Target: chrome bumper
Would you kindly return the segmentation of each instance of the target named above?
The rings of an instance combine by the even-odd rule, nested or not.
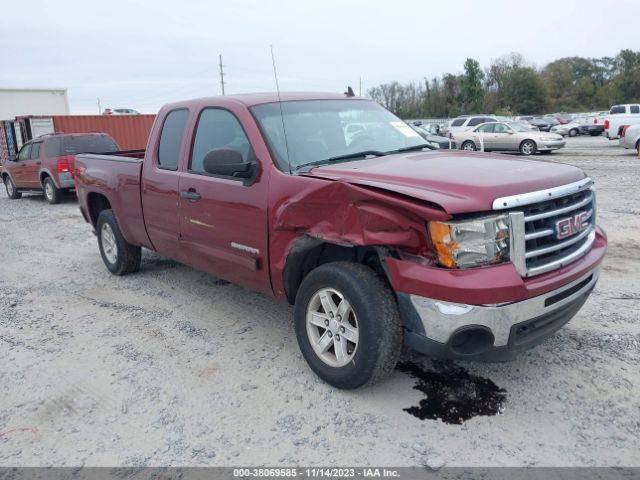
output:
[[[509,344],[513,326],[526,321],[550,315],[569,304],[576,302],[591,291],[598,279],[600,269],[596,268],[572,282],[546,294],[522,301],[498,305],[468,305],[447,302],[414,295],[410,295],[410,300],[421,321],[427,339],[442,344],[447,344],[455,332],[463,328],[471,326],[480,326],[489,329],[494,337],[493,347],[505,347]]]

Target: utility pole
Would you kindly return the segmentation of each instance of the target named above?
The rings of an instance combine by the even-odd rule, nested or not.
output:
[[[362,78],[360,75],[359,80],[359,96],[362,96]]]
[[[220,80],[222,93],[222,95],[225,95],[225,89],[224,84],[225,86],[224,78],[222,61],[222,57],[220,53],[219,58]]]
[[[98,97],[97,97],[98,113],[100,115],[102,111],[101,108],[100,98]]]

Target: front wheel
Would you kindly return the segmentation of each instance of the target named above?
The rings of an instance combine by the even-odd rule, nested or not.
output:
[[[569,132],[569,136],[572,137],[576,137],[578,135],[579,131],[576,129],[571,129]]]
[[[536,152],[537,148],[537,146],[535,142],[531,140],[526,140],[521,143],[521,144],[519,149],[522,154],[527,156],[532,155]]]
[[[469,151],[475,151],[478,149],[473,141],[466,141],[462,144],[461,148],[462,150]]]
[[[53,181],[50,177],[46,177],[43,182],[44,192],[44,196],[48,203],[53,204],[57,204],[60,202],[62,195],[62,191],[56,187]]]
[[[9,176],[7,175],[4,179],[5,188],[7,193],[7,196],[11,199],[19,199],[22,197],[22,193],[17,190],[13,182]]]
[[[396,364],[402,348],[402,328],[397,306],[391,291],[374,271],[364,265],[347,262],[334,262],[317,267],[304,279],[296,296],[294,315],[296,337],[304,358],[315,373],[326,382],[338,388],[351,389],[374,383],[383,378],[392,371]]]
[[[108,209],[102,211],[99,216],[96,227],[100,251],[103,261],[108,269],[115,275],[122,275],[134,272],[139,269],[141,261],[141,247],[128,243],[122,234],[112,210]]]

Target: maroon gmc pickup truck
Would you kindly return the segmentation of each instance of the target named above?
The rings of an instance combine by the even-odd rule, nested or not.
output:
[[[596,204],[592,182],[580,169],[564,164],[473,152],[433,151],[410,127],[373,101],[340,95],[291,93],[238,95],[178,102],[160,109],[143,159],[114,155],[77,155],[75,165],[75,183],[82,213],[96,231],[102,259],[111,272],[120,276],[140,268],[142,247],[294,305],[294,325],[298,343],[308,364],[322,379],[339,388],[355,388],[380,379],[395,366],[403,344],[426,354],[457,359],[504,361],[550,336],[578,312],[595,286],[607,241],[595,220]],[[345,133],[354,122],[364,127],[352,136]]]

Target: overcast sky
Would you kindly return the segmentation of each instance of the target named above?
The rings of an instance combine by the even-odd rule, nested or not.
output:
[[[614,56],[621,48],[640,50],[640,1],[634,0],[477,1],[327,0],[234,0],[220,1],[114,0],[95,2],[88,0],[0,0],[0,39],[3,46],[0,73],[0,87],[67,87],[71,113],[97,113],[97,96],[104,107],[133,108],[145,113],[154,113],[164,103],[186,98],[221,94],[217,55],[222,54],[227,93],[276,90],[268,45],[274,46],[281,90],[343,91],[351,84],[357,93],[360,76],[363,90],[391,80],[406,82],[461,71],[465,58],[474,57],[485,68],[491,60],[514,50],[539,67],[559,57],[578,55],[588,57]]]

